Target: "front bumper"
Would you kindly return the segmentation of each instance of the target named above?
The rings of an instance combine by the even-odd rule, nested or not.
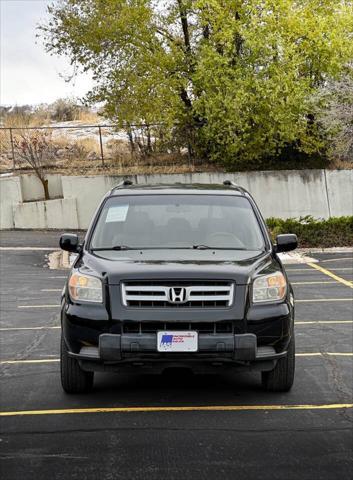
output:
[[[253,334],[222,334],[224,335],[199,334],[198,341],[198,351],[195,353],[188,353],[178,354],[157,352],[157,339],[155,334],[102,334],[99,338],[99,348],[90,346],[81,348],[79,353],[70,352],[69,355],[80,360],[107,363],[121,363],[125,361],[133,362],[135,360],[143,361],[154,360],[165,362],[179,358],[194,360],[210,359],[208,360],[221,359],[236,362],[249,362],[269,360],[276,360],[285,356],[287,352],[283,351],[278,354],[272,346],[257,346],[257,337]]]
[[[63,303],[62,314],[63,335],[71,356],[79,361],[82,368],[88,370],[119,371],[134,366],[139,368],[154,365],[157,371],[169,366],[181,367],[199,365],[202,372],[206,366],[217,365],[243,368],[245,366],[258,369],[262,371],[274,368],[276,361],[286,355],[287,346],[293,332],[294,310],[288,301],[273,305],[251,306],[239,316],[234,315],[231,309],[225,309],[181,311],[183,309],[165,310],[163,320],[155,318],[159,310],[155,309],[140,309],[144,312],[132,310],[119,319],[112,318],[104,306],[89,306]],[[194,353],[162,353],[157,351],[157,330],[187,330],[198,330],[198,351]]]

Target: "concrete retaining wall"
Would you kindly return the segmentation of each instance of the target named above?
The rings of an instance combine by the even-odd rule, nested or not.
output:
[[[213,173],[204,173],[169,175],[138,175],[130,178],[137,184],[160,183],[184,183],[221,184],[226,178],[243,186],[251,192],[265,217],[273,217],[288,218],[309,215],[319,218],[329,218],[328,198],[326,194],[325,181],[325,172],[321,170],[304,170],[306,171],[247,172],[235,174]],[[79,224],[82,229],[86,228],[100,200],[108,190],[121,181],[121,177],[62,177],[64,198],[77,198]]]
[[[241,185],[249,191],[253,195],[261,210],[265,218],[272,217],[288,218],[309,215],[316,217],[328,218],[329,215],[327,197],[323,188],[324,182],[324,170],[304,170],[302,171],[279,171],[247,172],[229,175],[221,174],[213,174],[209,176],[212,183],[221,183],[227,178]],[[202,174],[196,174],[196,178],[199,178],[200,183],[208,183],[208,179]]]
[[[44,200],[44,192],[42,184],[38,178],[35,174],[27,174],[20,177],[21,181],[21,185],[23,198],[23,201],[27,201]],[[50,174],[45,176],[48,181],[48,185],[50,198],[58,198],[63,196],[62,188],[61,175],[57,174]]]
[[[332,171],[318,170],[306,170],[290,171],[245,172],[232,174],[222,173],[205,173],[162,175],[140,175],[128,177],[135,183],[141,184],[168,183],[199,183],[220,184],[226,179],[232,180],[248,189],[256,199],[265,218],[271,217],[290,218],[309,215],[319,218],[328,218],[332,216],[353,215],[353,170]],[[31,228],[86,229],[101,199],[109,189],[121,182],[122,177],[106,176],[68,176],[48,175],[51,196],[63,196],[63,199],[22,203],[27,200],[35,200],[42,197],[37,178],[27,175],[22,177],[8,177],[0,179],[1,202],[0,219],[0,228]]]
[[[76,200],[74,199],[59,199],[55,200],[22,203],[14,207],[14,228],[19,229],[78,229],[77,209]]]
[[[330,210],[330,216],[348,216],[353,214],[353,170],[330,170],[325,171],[327,183],[327,188]]]
[[[115,185],[121,182],[121,178],[117,177],[100,176],[86,177],[67,177],[63,176],[62,179],[63,194],[64,198],[73,199],[74,197],[77,201],[78,224],[80,229],[86,229],[102,197]]]
[[[0,185],[0,229],[10,229],[14,228],[13,206],[23,202],[20,177],[2,177]]]

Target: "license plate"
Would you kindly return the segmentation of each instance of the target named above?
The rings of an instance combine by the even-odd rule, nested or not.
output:
[[[198,348],[198,332],[194,331],[186,330],[188,331],[157,331],[157,350],[160,352],[197,352]]]

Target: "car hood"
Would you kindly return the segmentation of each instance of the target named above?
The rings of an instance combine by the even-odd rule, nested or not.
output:
[[[152,250],[108,251],[91,253],[85,252],[75,265],[81,272],[100,276],[111,285],[118,284],[122,281],[130,280],[195,279],[209,280],[216,279],[232,280],[239,284],[247,284],[254,275],[261,271],[271,271],[279,268],[279,263],[270,253],[257,251],[215,250]]]

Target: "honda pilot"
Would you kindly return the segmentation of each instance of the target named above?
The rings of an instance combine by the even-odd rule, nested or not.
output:
[[[61,249],[77,253],[62,295],[61,379],[63,388],[67,393],[79,393],[92,389],[95,372],[162,372],[165,368],[182,367],[203,373],[254,370],[261,372],[263,387],[269,391],[288,391],[293,384],[295,363],[294,302],[293,291],[277,253],[296,249],[297,239],[294,234],[279,235],[273,244],[264,221],[252,196],[243,188],[228,181],[221,185],[134,185],[129,181],[125,181],[107,193],[96,212],[82,244],[76,234],[63,234],[60,239]]]

